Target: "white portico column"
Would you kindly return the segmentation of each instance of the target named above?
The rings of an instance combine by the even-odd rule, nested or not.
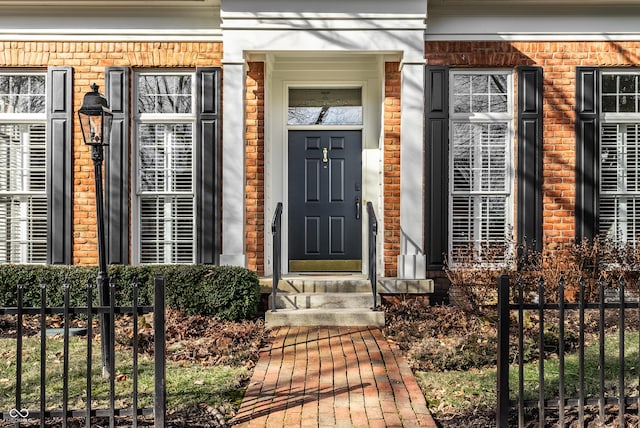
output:
[[[222,177],[223,188],[222,221],[222,252],[220,259],[220,265],[246,266],[246,257],[244,253],[244,232],[245,158],[244,129],[245,107],[244,93],[245,75],[245,63],[242,59],[232,61],[223,61],[224,73],[223,108]]]
[[[424,60],[409,62],[403,62],[401,72],[401,107],[400,190],[400,254],[398,258],[398,277],[408,279],[424,279],[426,275],[426,257],[424,251],[424,234],[423,230],[424,216],[424,147],[423,132],[424,110]]]

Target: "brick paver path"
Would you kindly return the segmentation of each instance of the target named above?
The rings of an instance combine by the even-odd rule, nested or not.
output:
[[[437,427],[427,408],[425,399],[412,372],[395,347],[387,342],[379,328],[370,327],[283,327],[275,331],[275,339],[270,347],[262,352],[238,413],[232,422],[236,426],[247,427]]]

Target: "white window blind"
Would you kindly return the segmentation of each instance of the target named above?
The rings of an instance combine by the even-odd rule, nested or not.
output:
[[[454,262],[470,255],[477,257],[489,249],[493,249],[491,257],[493,262],[504,260],[506,243],[511,231],[511,176],[512,116],[510,74],[503,72],[471,72],[453,71],[452,78],[450,137],[449,198],[450,217],[449,238],[449,252]]]
[[[137,161],[136,198],[137,261],[142,264],[175,263],[193,263],[195,259],[195,203],[193,179],[194,171],[194,136],[193,91],[191,75],[141,74],[137,78],[138,102],[138,123],[136,129],[136,157]]]
[[[47,249],[47,212],[45,124],[20,124],[0,123],[0,196],[0,263],[46,263]]]
[[[640,124],[606,123],[601,126],[600,155],[600,189],[599,222],[600,234],[617,242],[635,242],[640,231]]]

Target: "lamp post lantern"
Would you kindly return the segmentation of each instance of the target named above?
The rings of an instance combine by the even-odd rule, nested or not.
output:
[[[104,307],[110,305],[110,283],[107,271],[104,219],[104,203],[102,173],[102,168],[104,157],[104,147],[108,145],[110,141],[113,115],[104,96],[98,92],[99,87],[94,83],[92,87],[92,91],[85,94],[82,106],[78,111],[84,142],[91,147],[92,159],[94,167],[96,203],[99,272],[97,278],[97,283],[100,301],[100,305]],[[111,374],[111,369],[114,360],[110,352],[113,339],[110,325],[112,321],[108,312],[103,312],[100,318],[101,330],[103,376],[108,378]]]

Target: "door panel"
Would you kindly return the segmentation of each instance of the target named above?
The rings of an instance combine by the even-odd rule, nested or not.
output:
[[[308,131],[289,131],[289,271],[310,270],[350,270],[359,271],[361,267],[361,148],[361,131]]]

